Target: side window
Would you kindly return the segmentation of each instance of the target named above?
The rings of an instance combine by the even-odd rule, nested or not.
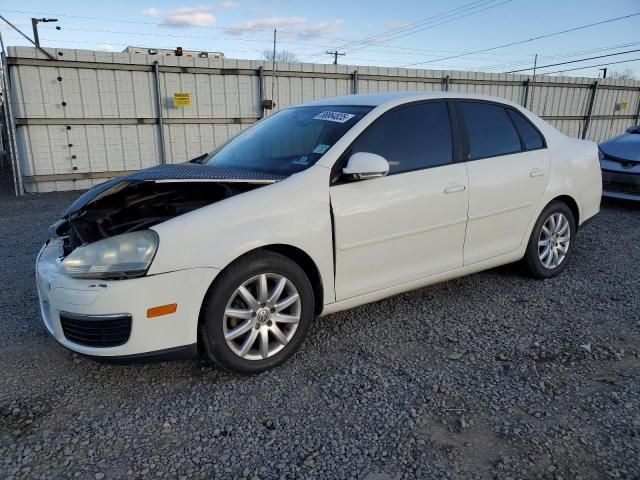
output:
[[[469,160],[521,152],[521,143],[517,132],[505,109],[494,104],[467,102],[459,102],[468,136],[469,146]]]
[[[507,112],[517,129],[524,145],[527,150],[538,149],[544,147],[544,141],[542,137],[535,127],[525,118],[519,113],[513,110],[508,109]]]
[[[382,156],[389,162],[390,168],[389,174],[449,164],[453,162],[453,152],[451,128],[447,104],[443,102],[429,102],[421,104],[410,105],[384,114],[363,132],[356,140],[353,145],[350,153],[365,152],[374,153]]]

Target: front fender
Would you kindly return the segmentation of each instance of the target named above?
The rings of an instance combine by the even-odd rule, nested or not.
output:
[[[185,214],[153,227],[160,237],[159,248],[149,271],[149,275],[190,268],[209,267],[223,269],[240,256],[254,249],[273,244],[281,244],[293,246],[307,253],[315,263],[321,275],[325,293],[325,303],[333,300],[333,255],[329,192],[329,169],[317,165],[277,183],[253,190]]]

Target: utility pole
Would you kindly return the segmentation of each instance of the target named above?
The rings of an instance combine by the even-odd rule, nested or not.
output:
[[[0,20],[4,21],[8,25],[16,31],[37,48],[46,56],[51,60],[57,60],[57,58],[50,54],[50,53],[43,49],[37,44],[29,37],[23,32],[4,17],[4,16],[0,15]]]
[[[603,77],[601,78],[606,79],[607,75],[607,69],[606,67],[604,68],[603,68],[598,69],[603,72]]]
[[[337,51],[326,51],[326,54],[335,56],[334,57],[334,61],[333,64],[336,65],[338,64],[338,56],[343,56],[347,54],[345,53],[340,53],[336,50]]]
[[[533,73],[533,79],[531,89],[532,87],[531,97],[531,101],[530,105],[531,107],[531,111],[533,111],[534,105],[535,84],[536,76],[537,62],[538,54],[535,54],[534,60]]]
[[[59,19],[49,18],[31,18],[32,26],[33,30],[34,42],[37,47],[40,47],[40,43],[38,31],[38,26],[37,28],[38,23],[57,22],[58,20]]]
[[[277,49],[276,51],[277,35],[277,31],[278,30],[274,29],[273,38],[273,49],[272,68],[273,72],[272,81],[272,86],[271,99],[273,103],[275,99],[274,97],[276,78],[276,70],[277,66],[276,59]],[[274,105],[274,103],[271,104]]]

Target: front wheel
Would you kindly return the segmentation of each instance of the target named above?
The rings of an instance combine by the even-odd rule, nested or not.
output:
[[[238,371],[253,373],[269,369],[285,361],[298,349],[305,337],[314,315],[313,289],[304,271],[288,258],[270,251],[260,251],[241,258],[221,273],[212,286],[205,300],[200,322],[200,341],[203,352],[209,360],[219,366]]]
[[[559,201],[554,201],[545,208],[538,219],[531,235],[523,261],[526,269],[533,276],[537,278],[549,278],[557,275],[565,269],[573,251],[573,243],[575,239],[576,223],[572,210],[564,203]]]

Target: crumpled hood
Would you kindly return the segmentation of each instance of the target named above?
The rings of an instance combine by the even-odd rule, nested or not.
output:
[[[227,182],[231,183],[236,182],[259,184],[273,183],[283,179],[283,176],[232,168],[222,168],[190,163],[161,165],[141,170],[134,173],[107,181],[95,186],[77,198],[67,209],[64,213],[64,217],[68,217],[82,208],[105,192],[110,192],[118,185],[123,186],[132,182],[144,182],[148,181],[159,182],[201,182],[212,181]]]
[[[599,147],[604,154],[618,159],[634,161],[640,161],[640,134],[635,134],[627,133],[608,140],[600,144]]]

